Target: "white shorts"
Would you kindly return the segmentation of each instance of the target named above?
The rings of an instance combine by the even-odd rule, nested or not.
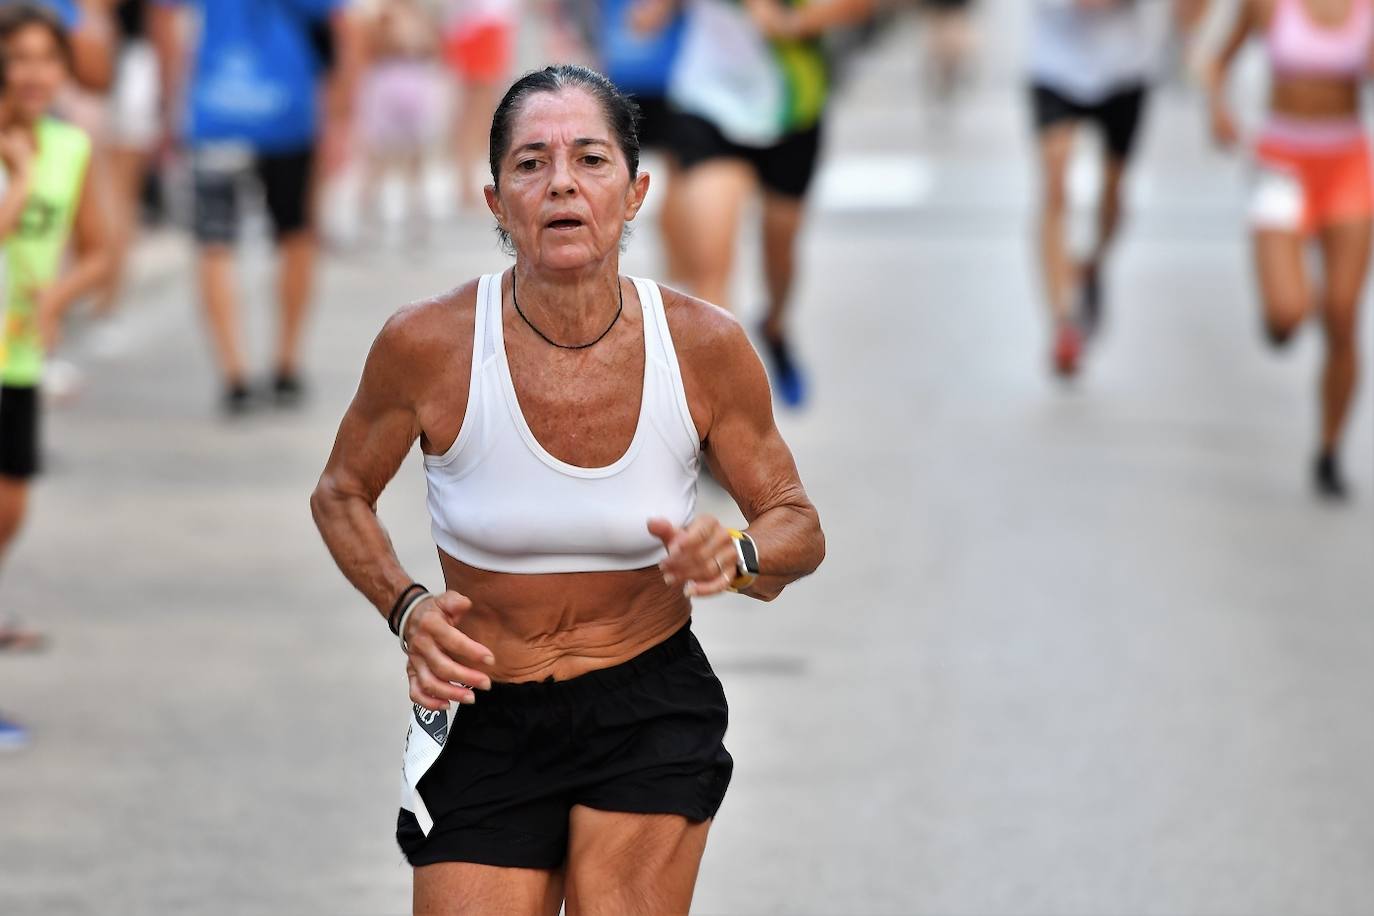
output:
[[[152,45],[143,39],[127,42],[119,54],[114,84],[110,93],[107,123],[107,138],[110,146],[123,149],[150,150],[157,141],[159,134],[159,74],[157,58]]]

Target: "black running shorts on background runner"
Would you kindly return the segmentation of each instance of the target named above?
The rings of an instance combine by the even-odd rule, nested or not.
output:
[[[228,245],[237,241],[241,217],[241,198],[245,185],[255,181],[262,192],[276,240],[311,227],[310,207],[315,155],[313,148],[263,154],[241,147],[208,145],[193,152],[194,216],[194,235],[201,245]]]
[[[435,824],[425,837],[411,811],[400,810],[396,838],[412,867],[449,861],[552,870],[563,865],[567,853],[570,811],[575,804],[615,812],[681,815],[696,823],[715,817],[729,783],[734,762],[723,744],[728,715],[723,689],[688,625],[668,639],[627,662],[568,680],[494,685],[490,691],[478,691],[476,704],[457,709],[440,755],[416,786]]]
[[[1088,105],[1073,100],[1054,89],[1042,84],[1036,84],[1031,87],[1035,127],[1038,132],[1064,122],[1086,121],[1095,124],[1103,133],[1107,148],[1114,157],[1124,160],[1129,158],[1135,145],[1147,95],[1146,86],[1138,84],[1124,87],[1112,93],[1099,102]]]
[[[2,386],[0,390],[0,476],[24,481],[36,475],[40,469],[39,438],[41,411],[41,390],[35,386]]]
[[[680,113],[673,119],[674,144],[678,160],[684,170],[712,159],[722,158],[743,160],[751,166],[761,184],[766,190],[786,197],[800,199],[805,196],[816,171],[820,152],[821,124],[782,137],[775,145],[764,147],[743,146],[730,140],[711,122],[694,114]]]
[[[637,128],[641,149],[658,150],[669,154],[673,153],[674,123],[678,116],[663,96],[634,95],[633,98],[639,109]]]

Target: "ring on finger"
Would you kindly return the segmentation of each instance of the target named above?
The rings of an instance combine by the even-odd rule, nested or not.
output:
[[[718,570],[719,576],[722,578],[726,578],[726,574],[725,570],[723,566],[718,558],[713,558]]]

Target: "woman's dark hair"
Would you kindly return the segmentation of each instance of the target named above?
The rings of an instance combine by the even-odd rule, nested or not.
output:
[[[637,127],[639,113],[637,104],[621,91],[604,75],[580,65],[561,64],[526,73],[511,85],[495,110],[492,121],[489,144],[489,162],[493,183],[499,187],[499,165],[509,148],[513,121],[525,99],[534,93],[555,92],[568,88],[579,88],[589,93],[600,105],[617,144],[626,159],[631,180],[637,176],[640,151]]]
[[[65,63],[70,68],[73,62],[73,51],[69,34],[60,15],[47,6],[25,0],[25,2],[7,3],[0,4],[0,43],[6,42],[20,31],[32,25],[38,25],[49,31],[58,47]],[[0,65],[0,81],[3,81],[3,67]]]

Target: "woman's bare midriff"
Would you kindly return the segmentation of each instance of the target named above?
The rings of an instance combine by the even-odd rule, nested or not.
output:
[[[630,571],[525,575],[492,572],[471,567],[439,551],[447,588],[469,597],[473,606],[458,625],[463,633],[490,649],[497,662],[488,673],[495,682],[565,680],[628,661],[672,635],[690,620],[691,604],[678,589],[667,586],[657,566]]]
[[[1273,113],[1296,119],[1326,120],[1357,117],[1359,109],[1359,86],[1354,80],[1314,77],[1276,78],[1271,89],[1270,109]]]

